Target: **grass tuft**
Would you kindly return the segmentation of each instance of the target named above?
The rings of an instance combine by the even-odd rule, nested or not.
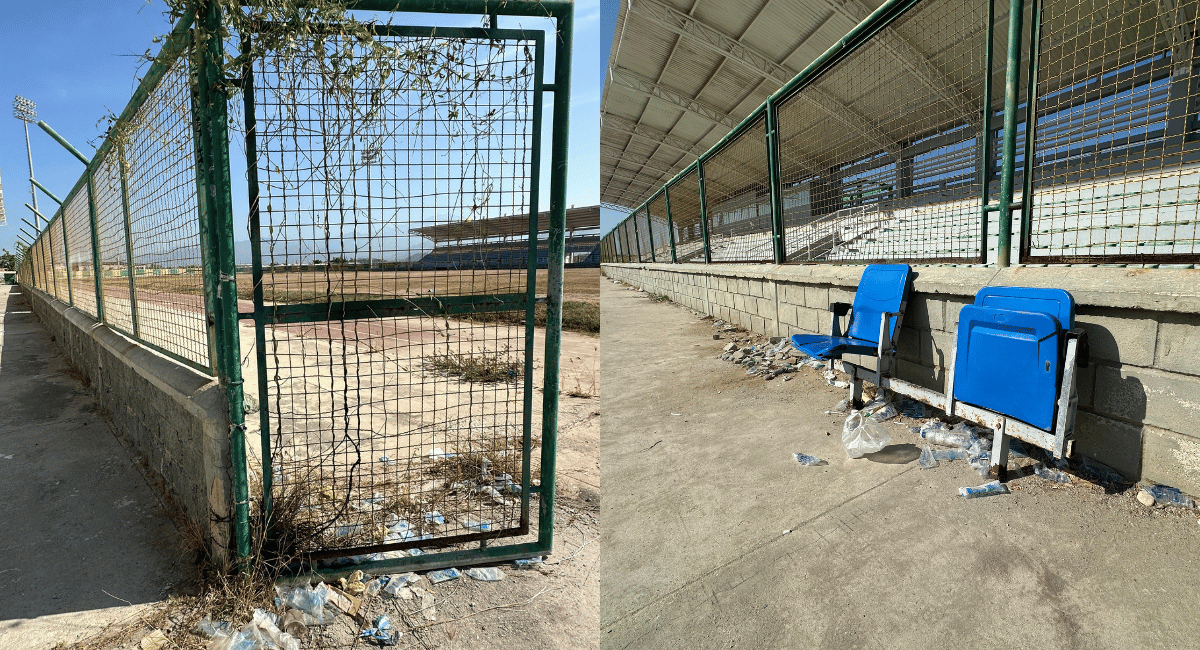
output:
[[[490,383],[501,382],[515,382],[523,376],[523,362],[519,359],[515,358],[506,350],[491,352],[486,350],[476,353],[451,353],[431,355],[423,358],[428,367],[447,375],[459,377],[465,381]]]

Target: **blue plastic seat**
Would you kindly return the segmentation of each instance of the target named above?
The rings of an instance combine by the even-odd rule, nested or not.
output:
[[[962,307],[959,316],[953,391],[955,399],[1017,419],[1043,430],[1052,430],[1061,375],[1062,347],[1065,333],[1074,323],[1074,301],[1068,292],[1058,289],[1007,287],[985,287],[976,295],[975,304]]]
[[[887,331],[889,341],[885,342],[885,348],[890,349],[903,312],[910,280],[911,268],[906,264],[882,265],[875,264],[867,267],[864,271],[856,291],[852,307],[841,303],[830,305],[835,317],[831,335],[817,335],[795,334],[790,337],[793,346],[808,355],[821,360],[837,359],[846,354],[862,354],[875,356],[879,350],[879,337],[882,314],[890,313]],[[844,337],[836,329],[836,316],[844,315],[847,308],[850,312],[850,322]]]

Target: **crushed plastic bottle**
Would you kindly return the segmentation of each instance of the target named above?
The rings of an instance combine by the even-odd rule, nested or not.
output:
[[[819,465],[823,462],[821,458],[797,452],[792,455],[800,465],[811,466]]]
[[[932,409],[927,405],[907,397],[905,397],[897,404],[897,409],[901,415],[915,419],[921,419],[929,417]]]
[[[1163,485],[1155,484],[1151,484],[1142,487],[1154,497],[1157,505],[1169,505],[1178,506],[1191,509],[1195,507],[1194,501],[1175,488]]]
[[[226,621],[213,621],[210,615],[206,614],[199,622],[195,630],[197,633],[207,638],[214,638],[228,636],[234,632],[233,627],[231,623]]]
[[[1071,483],[1071,476],[1057,469],[1047,467],[1043,464],[1039,464],[1034,467],[1034,473],[1038,476],[1044,479],[1060,483]]]
[[[932,419],[922,425],[918,430],[922,438],[933,444],[951,447],[967,448],[971,445],[971,440],[969,436],[958,432],[953,432],[945,427],[945,426],[940,420]]]
[[[499,581],[504,579],[505,575],[499,568],[493,567],[486,567],[484,568],[473,568],[467,569],[464,573],[473,580],[482,581]]]
[[[889,400],[877,399],[865,406],[862,412],[868,416],[873,422],[882,422],[896,416],[898,412],[894,405]]]
[[[402,588],[415,583],[419,580],[419,576],[414,573],[401,574],[386,576],[386,583],[383,587],[383,592],[391,596],[398,596]]]
[[[448,568],[429,572],[427,575],[432,584],[437,584],[443,582],[460,578],[462,574],[455,568]]]
[[[329,591],[327,586],[322,582],[315,587],[304,585],[290,588],[277,585],[275,587],[281,606],[295,609],[307,615],[305,621],[306,625],[323,625],[332,621],[333,615],[326,612],[325,606],[329,598]]]
[[[359,638],[364,638],[384,645],[393,646],[403,633],[394,629],[390,620],[386,615],[380,615],[375,619],[373,627],[365,629],[359,634]]]
[[[976,487],[959,487],[959,495],[966,498],[975,498],[1008,493],[1007,487],[997,479]]]
[[[425,522],[434,524],[443,525],[445,524],[445,518],[439,511],[433,511],[424,514]]]
[[[536,556],[525,559],[518,559],[514,561],[514,565],[519,569],[527,569],[532,568],[543,563],[543,556]]]
[[[938,463],[933,454],[929,446],[927,444],[922,446],[922,451],[918,460],[919,466],[923,469],[929,469],[937,467]]]

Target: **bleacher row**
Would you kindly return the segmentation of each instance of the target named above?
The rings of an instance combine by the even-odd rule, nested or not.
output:
[[[510,244],[482,244],[475,246],[460,246],[436,248],[413,264],[412,268],[423,270],[458,269],[517,269],[527,267],[528,249],[521,247],[515,247]],[[567,239],[565,250],[566,268],[586,267],[598,267],[600,263],[599,237]],[[547,268],[548,252],[544,242],[539,242],[537,253],[537,268]]]

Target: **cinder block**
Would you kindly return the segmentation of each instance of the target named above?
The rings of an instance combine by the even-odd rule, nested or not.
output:
[[[777,316],[773,298],[768,298],[767,297],[755,299],[758,314],[766,318],[774,320]]]
[[[821,312],[817,310],[800,307],[797,308],[797,318],[796,322],[797,326],[809,333],[827,333],[827,331],[821,328],[827,327],[820,318]]]
[[[1114,316],[1117,310],[1103,310],[1103,312],[1092,312],[1077,314],[1076,324],[1087,329],[1092,358],[1139,366],[1152,366],[1155,360],[1155,343],[1157,335],[1157,323],[1149,318],[1130,318],[1122,316]]]
[[[923,364],[936,368],[949,368],[955,343],[953,334],[935,329],[929,332],[931,340],[931,345],[929,346],[930,356],[921,360]]]
[[[827,310],[830,301],[829,296],[831,291],[826,287],[810,285],[804,287],[804,303],[807,307]]]
[[[905,325],[920,329],[930,329],[945,330],[945,302],[932,295],[926,294],[911,294],[906,309],[904,320]]]
[[[766,319],[760,316],[751,316],[751,325],[750,330],[762,334],[769,334]]]
[[[784,303],[780,303],[778,307],[778,319],[781,323],[793,328],[798,326],[798,320],[796,307],[792,305]]]
[[[1159,324],[1157,343],[1157,353],[1154,366],[1160,369],[1193,375],[1200,376],[1200,327],[1194,318],[1191,323],[1183,322],[1163,322]]]
[[[944,329],[951,332],[956,331],[958,323],[958,317],[962,306],[974,303],[973,299],[969,298],[953,296],[948,296],[944,298],[943,310],[944,309]]]
[[[914,363],[922,363],[922,338],[928,338],[928,332],[923,332],[907,327],[902,327],[897,340],[897,354],[898,358]]]
[[[748,282],[749,295],[755,297],[763,297],[765,294],[764,282],[756,280]]]
[[[934,369],[927,366],[897,358],[895,365],[895,376],[900,379],[931,389],[939,391],[943,390],[941,375]]]
[[[1098,366],[1096,372],[1094,407],[1097,413],[1133,422],[1140,422],[1200,438],[1200,400],[1197,396],[1197,383],[1194,377],[1150,369],[1130,366],[1115,367],[1109,366]]]
[[[1077,411],[1075,430],[1075,452],[1090,457],[1117,470],[1128,478],[1136,480],[1142,473],[1142,428],[1095,414],[1087,411]]]
[[[829,303],[840,302],[849,304],[853,304],[854,292],[843,289],[837,287],[829,288]]]
[[[795,306],[805,306],[804,298],[805,286],[797,284],[785,284],[778,287],[783,291],[779,294],[782,302],[786,302]]]
[[[1200,497],[1200,440],[1154,427],[1145,427],[1142,438],[1142,479],[1174,487],[1194,497]]]

